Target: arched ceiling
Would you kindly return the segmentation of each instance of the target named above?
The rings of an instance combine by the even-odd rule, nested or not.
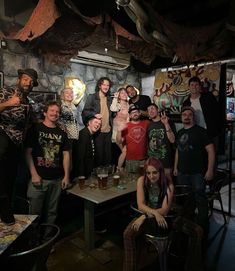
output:
[[[138,71],[149,72],[157,68],[182,64],[187,65],[207,61],[216,61],[235,57],[235,44],[235,5],[234,0],[200,0],[196,1],[184,0],[101,0],[97,1],[87,0],[58,0],[22,1],[17,10],[13,0],[6,0],[5,5],[6,16],[15,17],[19,13],[33,7],[32,15],[25,24],[18,26],[19,30],[5,25],[1,29],[7,38],[16,39],[35,52],[54,61],[65,63],[80,51],[90,46],[94,48],[105,48],[122,53],[130,53],[133,65]]]

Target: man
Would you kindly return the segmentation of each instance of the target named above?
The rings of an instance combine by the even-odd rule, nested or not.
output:
[[[38,86],[38,81],[37,83],[38,76],[36,71],[32,69],[27,69],[23,70],[21,68],[18,72],[18,78],[16,86],[12,88],[4,88],[0,90],[0,177],[0,217],[3,222],[9,225],[14,224],[15,220],[11,208],[11,201],[14,184],[16,177],[18,164],[24,136],[29,117],[29,103],[27,97],[34,87]]]
[[[147,154],[147,129],[149,122],[148,120],[140,120],[141,114],[139,108],[135,105],[130,105],[129,110],[129,115],[130,121],[125,125],[119,127],[117,134],[117,142],[121,143],[126,146],[126,171],[130,173],[136,173],[139,171],[139,167],[143,164],[146,158]]]
[[[67,189],[69,182],[70,160],[69,149],[70,151],[70,145],[66,133],[56,125],[60,114],[60,105],[55,101],[49,101],[45,107],[44,112],[44,122],[35,124],[30,130],[27,135],[26,146],[26,155],[31,176],[31,179],[29,183],[27,195],[30,201],[32,214],[40,215],[41,222],[54,224],[56,218],[58,202],[61,191],[61,189]]]
[[[87,119],[86,123],[86,127],[81,130],[79,134],[79,138],[77,143],[75,146],[74,152],[76,153],[74,164],[75,166],[74,171],[74,175],[75,177],[79,177],[83,176],[86,178],[90,177],[92,171],[94,167],[95,148],[94,141],[94,134],[99,131],[99,130],[101,126],[101,119],[98,119],[94,116],[92,116]]]
[[[194,108],[195,112],[195,123],[200,126],[206,129],[211,139],[215,139],[218,135],[220,131],[220,125],[221,125],[219,113],[219,108],[218,103],[216,99],[211,92],[202,93],[201,86],[201,82],[199,78],[195,76],[195,77],[190,78],[189,83],[188,82],[190,92],[190,96],[184,101],[183,106],[190,106]]]
[[[172,180],[173,155],[172,145],[175,141],[175,127],[173,123],[169,122],[169,118],[166,115],[164,111],[160,113],[158,108],[156,104],[152,103],[152,104],[148,106],[147,110],[149,118],[152,120],[149,125],[147,130],[148,140],[148,157],[154,157],[160,160],[163,164],[166,176],[168,176],[169,180]]]
[[[111,87],[111,83],[110,79],[106,77],[103,77],[98,80],[96,87],[96,91],[94,94],[90,94],[87,99],[84,108],[82,112],[82,118],[85,125],[86,118],[90,116],[94,116],[97,118],[102,119],[102,123],[100,131],[95,135],[96,160],[96,166],[101,166],[111,164],[112,159],[111,150],[112,142],[111,144],[111,139],[112,131],[111,133],[112,122],[112,118],[111,114],[110,107],[112,100],[109,93]]]
[[[151,100],[148,96],[144,95],[138,95],[136,90],[133,85],[128,85],[126,88],[127,93],[129,98],[129,104],[133,104],[137,106],[139,108],[141,115],[141,119],[148,119],[147,109],[150,104],[151,104]]]
[[[209,138],[205,129],[195,124],[195,112],[193,108],[187,106],[182,108],[181,115],[183,127],[178,133],[177,146],[174,169],[174,175],[177,176],[177,180],[179,184],[185,184],[191,187],[194,198],[195,209],[197,212],[196,222],[204,229],[204,233],[208,234],[208,205],[205,188],[206,188],[206,181],[210,181],[213,177],[215,158],[215,152],[213,143]]]

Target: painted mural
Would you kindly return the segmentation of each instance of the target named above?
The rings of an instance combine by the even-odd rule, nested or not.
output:
[[[200,78],[202,82],[202,91],[205,92],[209,91],[213,93],[217,97],[219,93],[220,67],[220,65],[214,64],[210,65],[185,69],[163,72],[157,72],[155,76],[155,83],[154,85],[155,89],[153,97],[153,101],[157,104],[160,110],[165,110],[172,114],[179,114],[180,112],[183,101],[187,98],[189,94],[188,85],[188,81],[191,77],[196,76]]]

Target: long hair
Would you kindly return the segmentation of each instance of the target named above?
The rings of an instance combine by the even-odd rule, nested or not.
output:
[[[147,176],[146,171],[148,166],[152,166],[153,167],[158,171],[159,171],[160,176],[159,177],[158,185],[160,189],[160,201],[161,203],[166,196],[168,201],[168,197],[167,190],[169,186],[169,181],[166,177],[164,172],[164,168],[160,160],[159,160],[154,157],[150,157],[145,161],[144,168],[144,181],[146,189],[147,189],[150,183],[150,181]]]
[[[98,92],[100,89],[100,87],[104,80],[107,80],[109,83],[109,90],[107,94],[108,95],[109,95],[111,87],[112,87],[112,83],[110,79],[107,77],[101,77],[97,82],[95,90],[95,92]]]

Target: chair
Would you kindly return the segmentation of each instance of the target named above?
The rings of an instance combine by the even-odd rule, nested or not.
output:
[[[20,235],[7,252],[3,260],[3,264],[0,266],[6,266],[8,270],[13,270],[36,271],[47,271],[46,263],[51,250],[54,243],[60,232],[60,230],[58,226],[51,224],[42,224],[38,225],[32,225],[21,235]]]
[[[213,180],[208,182],[209,187],[209,191],[207,191],[207,196],[209,208],[210,214],[209,212],[209,216],[211,216],[213,212],[214,206],[214,200],[218,200],[220,204],[221,212],[223,216],[224,222],[225,225],[227,222],[226,216],[224,211],[222,199],[220,191],[221,189],[224,185],[226,180],[227,174],[225,171],[221,170],[217,170],[216,173],[215,177]]]
[[[170,231],[169,229],[167,230],[159,228],[156,226],[150,230],[151,234],[146,233],[145,235],[147,243],[148,242],[149,242],[153,245],[157,252],[159,257],[159,261],[160,269],[162,271],[166,271],[167,269],[167,255],[170,242],[169,235],[170,237]],[[170,210],[170,211],[167,216],[165,216],[166,219],[168,223],[168,227],[171,228],[171,225],[169,225],[176,216],[176,212],[174,210]],[[137,204],[136,202],[132,202],[130,206],[132,210],[133,210],[139,214],[144,214],[143,212],[138,209]]]

